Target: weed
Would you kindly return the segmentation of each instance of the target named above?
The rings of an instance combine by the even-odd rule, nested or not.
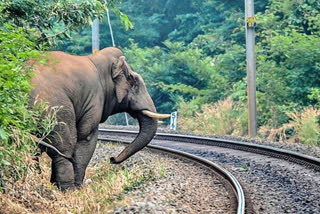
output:
[[[318,145],[320,134],[319,136],[320,131],[320,127],[318,122],[318,118],[320,114],[320,110],[312,107],[305,107],[301,112],[295,111],[286,113],[289,118],[290,119],[288,123],[282,125],[282,126],[278,128],[260,127],[260,134],[265,137],[270,141],[291,142],[299,142],[310,145],[314,146]]]
[[[200,112],[195,112],[196,108],[191,105],[190,108],[184,103],[179,111],[181,113],[178,119],[178,127],[184,130],[192,131],[196,133],[218,134],[223,135],[246,135],[246,122],[244,122],[246,116],[244,109],[241,105],[234,103],[231,98],[227,98],[212,105],[203,105]],[[185,113],[181,112],[187,112]]]
[[[244,164],[241,166],[243,170],[248,171],[250,170],[250,167],[246,164]]]
[[[161,177],[165,177],[166,175],[166,169],[163,165],[161,166],[160,167],[160,175]]]

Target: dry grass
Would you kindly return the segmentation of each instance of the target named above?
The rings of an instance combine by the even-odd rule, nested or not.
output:
[[[317,121],[320,114],[320,110],[312,107],[309,107],[304,109],[300,112],[295,111],[286,113],[290,119],[290,121],[278,128],[260,127],[260,133],[266,138],[270,141],[291,142],[298,142],[316,146],[318,145],[319,139],[320,127],[318,121]]]
[[[202,113],[195,113],[195,116],[191,117],[187,114],[186,116],[182,115],[178,118],[178,126],[183,130],[192,131],[196,133],[212,134],[227,135],[246,135],[246,120],[244,117],[246,111],[241,112],[240,107],[231,100],[231,98],[227,98],[212,105],[204,105],[202,108]]]
[[[42,174],[38,174],[35,170],[30,172],[17,182],[6,185],[9,191],[5,194],[1,194],[0,201],[0,213],[105,213],[111,210],[117,204],[127,204],[128,202],[122,199],[125,192],[145,182],[157,179],[163,175],[163,166],[155,161],[154,168],[148,168],[142,165],[134,165],[130,170],[122,165],[111,165],[108,163],[91,164],[88,168],[86,178],[90,178],[92,182],[86,185],[80,190],[69,191],[65,193],[60,192],[57,188],[49,183],[50,177],[50,158],[43,154],[41,164]]]
[[[11,179],[18,179],[25,175],[32,166],[31,155],[36,153],[38,143],[49,135],[57,124],[57,114],[61,107],[50,107],[47,103],[36,100],[33,107],[33,110],[23,115],[23,118],[20,122],[26,126],[9,125],[9,130],[8,134],[7,139],[0,143],[0,167],[4,176],[11,177]],[[35,131],[38,134],[35,137]]]

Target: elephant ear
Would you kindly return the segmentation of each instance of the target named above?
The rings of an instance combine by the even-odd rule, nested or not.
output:
[[[118,103],[121,103],[123,99],[128,93],[129,87],[130,89],[130,84],[127,79],[129,75],[128,67],[127,67],[124,56],[120,56],[116,63],[112,65],[112,78],[115,83],[116,96],[117,98]]]

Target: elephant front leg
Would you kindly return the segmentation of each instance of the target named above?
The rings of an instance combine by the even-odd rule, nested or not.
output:
[[[96,129],[84,140],[78,141],[76,147],[76,149],[74,154],[75,164],[74,162],[74,167],[75,183],[76,187],[81,187],[82,185],[85,174],[86,169],[91,159],[93,154],[96,147],[98,133],[98,129]]]
[[[52,168],[51,183],[56,183],[57,187],[63,191],[64,191],[68,189],[73,189],[74,187],[75,180],[74,179],[74,170],[72,162],[71,162],[65,158],[60,156],[57,156],[52,159]]]

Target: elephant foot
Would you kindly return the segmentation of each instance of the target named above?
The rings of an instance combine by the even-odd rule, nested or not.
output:
[[[75,187],[74,172],[72,163],[68,160],[62,157],[58,157],[52,160],[52,172],[50,181],[56,184],[59,189],[64,192],[68,190],[75,189]]]
[[[75,188],[80,189],[81,189],[83,185],[81,184],[83,183],[75,183]]]
[[[77,189],[77,188],[73,183],[69,184],[71,183],[57,182],[55,184],[57,185],[58,189],[62,191],[63,192],[69,191],[72,190],[70,191]]]

